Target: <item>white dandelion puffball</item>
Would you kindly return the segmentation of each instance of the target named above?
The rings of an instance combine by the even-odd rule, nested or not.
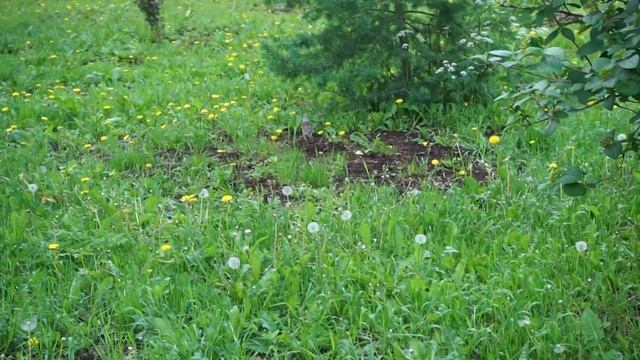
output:
[[[31,332],[34,331],[37,325],[37,321],[38,321],[37,317],[35,315],[26,319],[21,323],[20,327],[23,331],[27,332]]]
[[[35,184],[28,184],[28,191],[34,194],[38,190],[38,186]]]
[[[347,221],[351,220],[352,216],[352,213],[348,210],[344,210],[341,215],[341,218],[343,221]]]
[[[518,320],[518,325],[521,327],[525,327],[530,325],[531,324],[531,320],[527,317],[526,316]]]
[[[414,239],[416,243],[421,245],[426,243],[427,241],[427,236],[424,234],[417,234]]]
[[[232,269],[237,269],[240,267],[241,263],[240,259],[237,257],[233,256],[229,258],[227,262],[227,266]]]
[[[319,224],[315,222],[312,222],[307,225],[307,230],[311,233],[313,234],[317,233],[320,229],[320,228]]]
[[[620,142],[623,142],[627,140],[627,138],[626,134],[622,133],[618,135],[617,134],[616,140]]]
[[[290,186],[284,186],[281,190],[282,194],[288,197],[289,196],[293,193],[293,188]]]
[[[204,188],[199,192],[198,197],[202,199],[205,199],[209,197],[209,191],[205,188]]]
[[[553,349],[553,350],[555,354],[559,354],[563,353],[566,349],[565,348],[562,344],[556,344]]]
[[[584,252],[588,249],[588,245],[586,242],[582,241],[579,241],[575,243],[575,247],[578,252]]]

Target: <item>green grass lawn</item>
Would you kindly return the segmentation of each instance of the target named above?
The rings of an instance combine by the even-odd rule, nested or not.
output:
[[[455,186],[444,188],[429,180],[411,192],[371,181],[342,181],[348,170],[348,157],[338,152],[310,158],[295,143],[302,112],[308,113],[325,138],[345,143],[379,127],[382,115],[349,110],[349,101],[309,82],[278,79],[262,64],[261,42],[308,27],[297,12],[274,14],[261,5],[239,0],[166,2],[166,40],[156,44],[133,1],[8,1],[0,4],[0,358],[69,359],[301,359],[305,358],[518,359],[640,359],[640,192],[637,160],[629,159],[622,167],[601,155],[594,128],[626,129],[625,114],[592,110],[567,119],[551,139],[535,128],[506,132],[495,146],[482,134],[486,125],[503,121],[507,115],[495,107],[459,106],[444,114],[436,111],[413,131],[433,143],[470,151],[492,171],[484,183],[459,172],[467,166],[454,156],[438,160],[453,173]],[[590,179],[608,178],[582,198],[570,198],[547,186],[552,161],[561,168],[574,164],[587,170]],[[407,174],[430,174],[435,164],[408,164]],[[280,193],[283,186],[291,186],[290,196]]]

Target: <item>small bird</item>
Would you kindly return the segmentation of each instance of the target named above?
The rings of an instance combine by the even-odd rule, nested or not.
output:
[[[313,138],[313,127],[306,113],[305,114],[304,112],[303,117],[301,124],[301,128],[303,136],[306,140]]]

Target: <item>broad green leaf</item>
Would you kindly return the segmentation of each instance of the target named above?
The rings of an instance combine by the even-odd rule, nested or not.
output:
[[[634,54],[634,55],[626,59],[619,61],[618,64],[621,67],[625,69],[635,69],[638,65],[640,62],[640,57],[638,54]]]
[[[605,155],[613,159],[618,159],[622,153],[622,144],[618,141],[613,141],[612,143],[606,146],[604,146],[604,151]]]
[[[604,331],[603,333],[601,322],[597,315],[591,309],[587,308],[583,312],[581,319],[581,328],[583,337],[588,348],[593,348],[600,347],[602,339],[604,338]]]
[[[558,178],[557,182],[561,184],[569,184],[576,183],[582,180],[583,176],[583,173],[581,169],[575,166],[568,166],[565,170],[563,174],[563,175]]]
[[[550,43],[557,37],[559,33],[559,29],[557,29],[553,31],[545,38],[545,44],[549,44]]]
[[[605,45],[603,41],[598,39],[594,39],[580,47],[580,48],[577,53],[578,56],[586,56],[597,52],[601,52],[605,50]]]
[[[525,56],[534,55],[541,55],[545,52],[544,51],[542,48],[536,47],[529,47],[524,50],[524,52]]]
[[[550,119],[547,124],[547,125],[544,130],[545,135],[549,136],[553,134],[559,125],[559,121],[556,119]]]
[[[561,34],[567,39],[573,42],[575,42],[575,36],[574,32],[570,29],[566,27],[562,27],[564,28],[561,28]]]
[[[551,47],[546,49],[545,48],[544,53],[545,55],[552,56],[565,59],[565,50],[559,47]]]
[[[541,80],[532,85],[531,88],[538,91],[543,91],[549,84],[548,80],[544,79],[545,80]]]
[[[493,51],[489,51],[489,55],[491,55],[503,58],[513,55],[513,52],[508,50],[491,50]]]
[[[629,79],[627,80],[622,80],[617,82],[615,86],[615,89],[623,95],[630,96],[636,95],[636,94],[640,93],[640,83],[636,80]]]
[[[587,188],[583,183],[577,182],[576,183],[564,184],[562,185],[562,189],[565,194],[572,197],[582,196],[586,194],[587,192]]]

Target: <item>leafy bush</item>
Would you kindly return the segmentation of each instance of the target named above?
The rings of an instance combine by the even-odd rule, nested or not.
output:
[[[524,18],[530,24],[539,26],[547,22],[552,31],[544,39],[533,36],[524,48],[515,50],[497,50],[489,52],[488,61],[519,72],[533,75],[536,79],[524,84],[512,92],[503,94],[499,98],[512,100],[510,107],[518,115],[511,117],[509,125],[522,121],[527,125],[542,123],[546,124],[545,132],[550,135],[570,113],[601,105],[610,110],[621,109],[629,112],[630,131],[619,133],[615,130],[601,131],[606,134],[600,140],[605,155],[613,159],[620,159],[630,152],[637,152],[640,146],[640,112],[637,105],[640,101],[640,8],[637,0],[625,2],[612,0],[595,3],[591,1],[583,0],[576,2],[555,1],[532,7],[510,5],[515,8],[527,10]],[[581,195],[585,193],[589,184],[583,182],[581,169],[569,167],[562,173],[558,173],[557,181],[569,195]],[[572,51],[559,46],[545,47],[559,36],[565,38],[571,45]],[[532,107],[537,115],[530,117]]]
[[[153,41],[159,41],[162,36],[162,23],[161,12],[162,0],[136,0],[136,3],[142,12],[144,13],[146,22],[148,23],[151,29],[153,36]]]
[[[490,93],[487,81],[490,76],[481,62],[469,58],[469,53],[485,48],[493,42],[489,33],[494,24],[490,19],[491,6],[475,5],[468,0],[453,1],[437,0],[427,3],[415,0],[387,0],[383,1],[357,0],[310,0],[304,14],[310,26],[292,37],[277,40],[265,46],[266,56],[272,69],[282,75],[293,77],[308,76],[349,101],[367,104],[376,109],[397,99],[409,100],[412,104],[448,104],[454,102],[468,102],[484,98]]]

